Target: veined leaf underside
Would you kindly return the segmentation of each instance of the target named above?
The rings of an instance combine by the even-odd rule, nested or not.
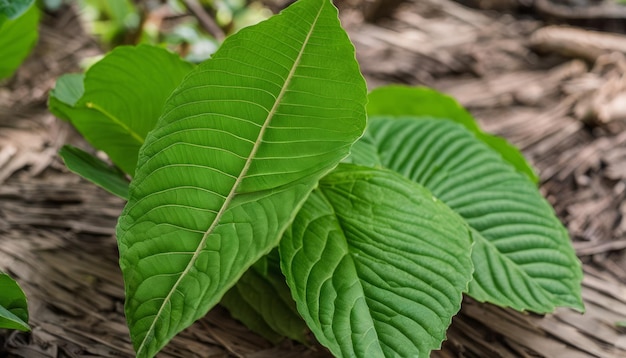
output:
[[[118,226],[120,253],[127,291],[127,316],[138,355],[153,351],[165,336],[170,337],[205,313],[249,266],[276,244],[282,232],[319,178],[334,167],[348,153],[351,143],[361,135],[364,128],[365,87],[354,58],[330,61],[335,48],[325,42],[346,46],[347,36],[338,39],[329,29],[332,20],[338,24],[335,11],[327,0],[306,0],[296,3],[300,26],[295,26],[292,19],[281,22],[286,38],[265,33],[270,27],[244,29],[225,43],[215,57],[192,72],[169,99],[156,129],[149,134],[140,153],[137,172],[131,187],[131,197]],[[271,45],[280,40],[292,43],[299,39],[298,46],[289,46],[279,58]],[[323,72],[324,66],[336,68],[338,61],[343,73]],[[330,102],[325,96],[327,86],[332,86],[329,93]],[[251,42],[264,48],[249,49]],[[328,15],[334,10],[334,20]]]
[[[176,291],[182,280],[193,266],[198,257],[199,253],[205,248],[208,237],[212,233],[229,206],[235,195],[242,181],[247,174],[253,159],[257,152],[262,141],[265,132],[272,120],[290,83],[296,69],[299,63],[304,49],[310,37],[311,31],[307,36],[288,76],[285,80],[285,84],[281,90],[259,131],[259,133],[250,153],[249,157],[245,159],[245,163],[239,174],[236,178],[231,190],[225,198],[219,210],[215,215],[210,226],[203,235],[202,239],[190,260],[184,271],[180,273],[180,276],[161,305],[161,307],[155,316],[160,317],[163,309]],[[158,320],[154,320],[140,347],[145,347],[145,339],[151,336],[151,332]],[[241,118],[239,120],[246,120]]]

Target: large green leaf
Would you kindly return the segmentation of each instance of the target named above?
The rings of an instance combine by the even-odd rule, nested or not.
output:
[[[126,178],[123,172],[118,169],[113,167],[96,157],[78,148],[67,145],[62,147],[59,153],[69,170],[83,177],[122,199],[128,200],[128,192],[129,182]]]
[[[462,294],[471,278],[472,266],[470,256],[472,240],[469,229],[460,217],[434,197],[429,191],[392,171],[344,164],[320,181],[319,189],[313,192],[280,242],[281,265],[300,312],[320,342],[329,348],[336,357],[428,357],[430,350],[439,348],[452,318],[460,308]]]
[[[581,266],[571,245],[567,232],[551,208],[527,176],[516,171],[495,152],[462,126],[454,122],[425,118],[398,117],[393,119],[379,117],[370,119],[368,130],[356,150],[378,153],[378,161],[383,166],[396,171],[427,188],[438,198],[463,217],[473,229],[475,244],[472,255],[475,268],[474,279],[470,285],[469,294],[480,301],[486,301],[520,310],[550,312],[557,306],[567,306],[583,311],[580,287],[582,276]]]
[[[134,47],[126,46],[118,47],[90,68],[84,75],[84,83],[80,83],[81,75],[65,75],[60,78],[50,95],[49,106],[51,111],[60,118],[69,120],[85,138],[95,147],[107,153],[111,160],[125,172],[132,175],[135,170],[139,148],[143,143],[148,132],[154,127],[166,100],[193,66],[174,54],[164,49],[146,45]]]
[[[32,5],[26,12],[21,15],[9,20],[4,20],[3,15],[0,15],[0,79],[10,77],[25,59],[37,41],[38,35],[38,30],[39,12],[36,6]]]
[[[354,49],[339,23],[336,9],[329,0],[301,0],[270,20],[242,30],[225,41],[213,58],[192,71],[168,100],[156,128],[148,136],[140,152],[136,174],[130,186],[130,199],[120,218],[117,233],[126,291],[126,314],[132,340],[140,357],[152,356],[176,334],[208,311],[251,265],[278,243],[282,233],[319,179],[348,154],[350,146],[364,132],[366,88],[354,56]]]
[[[306,324],[298,313],[288,287],[280,270],[278,258],[278,253],[275,249],[271,255],[265,256],[245,273],[238,281],[236,285],[227,292],[221,302],[231,313],[234,317],[240,320],[254,331],[258,333],[272,341],[277,342],[285,337],[305,343],[308,330]]]
[[[30,329],[27,323],[28,321],[28,314],[26,297],[20,287],[11,277],[0,271],[0,328],[11,329],[15,329],[23,331],[29,331]]]
[[[385,116],[389,117],[408,116],[420,117],[424,116],[455,121],[463,125],[479,139],[501,154],[503,158],[521,172],[527,175],[536,184],[539,179],[532,167],[525,159],[518,149],[502,138],[485,133],[481,130],[473,117],[453,98],[426,87],[411,87],[392,85],[375,89],[369,94],[368,99],[367,111],[369,116]]]

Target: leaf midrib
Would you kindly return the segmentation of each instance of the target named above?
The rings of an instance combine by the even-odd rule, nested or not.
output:
[[[475,232],[475,237],[479,237],[488,246],[493,248],[498,253],[501,260],[505,261],[519,272],[524,277],[526,281],[533,284],[535,288],[541,291],[548,296],[554,298],[556,296],[541,285],[535,282],[535,278],[531,276],[509,257],[501,252],[495,244],[486,238],[484,236],[481,232],[469,223],[469,221],[454,208],[448,206],[447,201],[441,201],[458,215],[467,225],[470,229]],[[378,162],[383,163],[381,167],[391,170],[388,165],[384,165],[383,156],[378,145],[373,145]],[[421,185],[430,191],[428,187],[420,182],[402,174],[406,178]]]
[[[119,126],[126,132],[136,141],[141,145],[143,145],[145,138],[144,138],[132,129],[120,119],[113,115],[97,104],[92,102],[88,102],[84,105],[88,108],[93,109],[101,113],[115,124]]]
[[[361,276],[359,274],[349,242],[350,241],[345,233],[348,231],[327,194],[325,193],[321,185],[318,191],[328,207],[332,213],[332,215],[335,220],[336,224],[339,228],[341,235],[344,240],[346,251],[344,257],[349,260],[357,278],[358,278],[358,283],[363,299],[367,297]],[[381,342],[381,338],[376,325],[375,320],[371,314],[372,310],[367,300],[365,299],[364,303],[367,308],[367,313],[372,326],[368,329],[373,329],[374,333],[377,341],[369,343],[378,345],[380,353],[384,352]],[[341,352],[344,353],[344,347],[336,337],[334,330],[333,333],[333,339]],[[352,345],[352,352],[346,352],[350,355],[358,350],[356,346]],[[331,341],[330,337],[325,337]]]
[[[261,128],[250,154],[245,163],[232,188],[215,217],[212,223],[203,236],[197,248],[186,267],[181,273],[179,277],[172,287],[168,294],[164,299],[157,313],[137,350],[138,358],[149,342],[148,338],[153,334],[157,322],[168,302],[170,301],[173,294],[194,265],[209,237],[221,220],[221,218],[225,213],[236,194],[237,189],[244,179],[257,152],[261,144],[265,132],[277,110],[281,103],[283,97],[295,74],[295,71],[299,65],[303,54],[326,3],[323,3],[320,7],[303,42],[299,52],[280,92],[276,99]]]

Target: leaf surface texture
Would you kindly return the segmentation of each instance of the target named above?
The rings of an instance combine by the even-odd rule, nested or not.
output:
[[[511,164],[519,171],[527,175],[536,184],[539,179],[532,167],[517,148],[509,143],[503,138],[485,133],[481,130],[473,117],[453,98],[437,91],[426,87],[410,87],[395,85],[391,85],[375,89],[369,94],[367,109],[368,115],[373,117],[380,116],[394,117],[403,116],[426,117],[453,121],[461,124],[478,138],[501,155],[503,159]]]
[[[91,145],[107,153],[111,160],[126,173],[134,175],[139,149],[144,142],[148,132],[153,129],[162,111],[165,101],[194,66],[176,55],[164,49],[147,45],[140,45],[136,47],[122,46],[116,48],[91,67],[84,75],[71,74],[62,76],[51,93],[49,104],[51,111],[59,117],[70,121]]]
[[[117,229],[121,265],[126,287],[126,314],[133,342],[139,357],[152,356],[177,333],[205,314],[254,262],[278,243],[282,233],[319,179],[348,154],[350,146],[363,132],[365,125],[365,84],[354,58],[354,49],[339,24],[336,8],[327,0],[301,0],[277,16],[255,26],[246,28],[227,39],[213,57],[193,70],[168,100],[154,131],[150,132],[140,152],[136,174],[130,186],[130,199],[121,216]]]
[[[342,164],[339,168],[321,180],[319,188],[312,193],[280,243],[281,266],[302,315],[320,342],[329,348],[336,357],[427,357],[432,349],[439,348],[451,319],[459,311],[462,294],[471,278],[471,238],[469,229],[461,218],[438,200],[427,190],[392,171]]]
[[[469,294],[478,300],[535,312],[549,312],[559,305],[583,310],[580,288],[582,277],[581,266],[572,247],[566,230],[556,216],[553,210],[526,175],[519,173],[499,155],[462,126],[451,121],[412,117],[399,117],[393,118],[377,117],[370,119],[369,126],[360,146],[378,154],[378,160],[381,164],[426,187],[437,197],[465,219],[472,228],[475,245],[473,249],[474,279],[470,284]]]

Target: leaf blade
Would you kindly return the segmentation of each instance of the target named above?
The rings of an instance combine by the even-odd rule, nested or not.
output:
[[[34,0],[13,0],[9,3],[7,3],[7,0],[2,0],[4,1],[0,1],[0,16],[4,15],[5,16],[10,19],[15,19],[21,15],[28,10],[30,6],[34,3]]]
[[[28,55],[36,43],[38,38],[38,31],[39,11],[35,5],[31,5],[25,13],[12,19],[3,21],[2,16],[0,16],[0,48],[2,48],[2,55],[0,58],[0,79],[8,78],[12,75]]]
[[[15,280],[5,273],[0,272],[0,328],[13,329],[24,331],[30,331],[30,328],[28,324],[28,316],[27,301],[24,293]]]
[[[69,115],[67,113],[72,111],[73,108],[84,93],[84,74],[65,74],[58,78],[53,89],[50,92],[48,100],[48,108],[54,115],[61,119],[71,122]]]
[[[277,251],[275,250],[269,255],[262,258],[264,269],[258,269],[258,262],[242,276],[234,287],[230,289],[221,302],[230,312],[233,316],[241,321],[253,330],[275,343],[286,337],[307,344],[306,334],[308,330],[306,324],[299,315],[289,291],[279,267]],[[250,313],[244,310],[254,310]]]
[[[510,144],[503,138],[488,134],[482,131],[473,117],[455,100],[451,97],[426,87],[410,87],[393,85],[376,88],[369,95],[367,108],[369,116],[376,117],[399,117],[406,116],[440,118],[453,121],[463,125],[479,139],[501,154],[504,160],[508,162],[521,172],[525,174],[536,184],[540,180],[532,167],[517,148]]]
[[[581,266],[570,243],[567,233],[550,206],[526,177],[517,172],[497,154],[462,127],[452,122],[428,118],[402,117],[392,119],[380,117],[370,119],[370,126],[364,140],[369,149],[376,151],[383,166],[396,171],[431,190],[433,194],[465,219],[474,230],[476,245],[472,255],[475,266],[474,279],[470,285],[469,295],[480,301],[536,312],[550,312],[557,306],[565,306],[583,311],[580,289],[582,274]]]
[[[129,182],[121,171],[108,165],[108,164],[86,152],[73,146],[66,145],[61,148],[59,153],[68,169],[111,193],[123,199],[128,200],[128,192]]]
[[[320,188],[313,192],[280,242],[281,266],[302,315],[320,342],[339,357],[427,356],[431,350],[439,347],[453,315],[459,310],[462,293],[471,277],[472,265],[470,258],[471,238],[467,227],[460,218],[444,205],[436,201],[427,190],[393,172],[343,164],[320,182]]]
[[[365,125],[365,85],[354,59],[354,50],[338,21],[336,10],[328,0],[303,0],[291,6],[280,15],[258,25],[244,29],[227,40],[214,56],[191,73],[168,100],[155,130],[149,134],[140,152],[136,175],[130,187],[130,199],[117,226],[120,259],[127,293],[126,310],[132,339],[139,356],[149,356],[157,352],[171,337],[208,311],[247,269],[278,242],[280,235],[319,178],[331,169],[348,154],[350,145],[361,135]],[[277,53],[276,48],[286,48],[285,53]],[[170,214],[165,208],[177,208]]]
[[[165,101],[193,66],[176,55],[164,49],[147,45],[134,46],[121,46],[116,48],[95,64],[83,75],[76,74],[63,76],[58,79],[54,90],[50,93],[49,106],[51,111],[59,117],[70,121],[92,146],[107,153],[110,159],[127,174],[134,175],[139,149],[143,143],[147,134],[155,125]],[[83,83],[79,82],[82,75]]]

